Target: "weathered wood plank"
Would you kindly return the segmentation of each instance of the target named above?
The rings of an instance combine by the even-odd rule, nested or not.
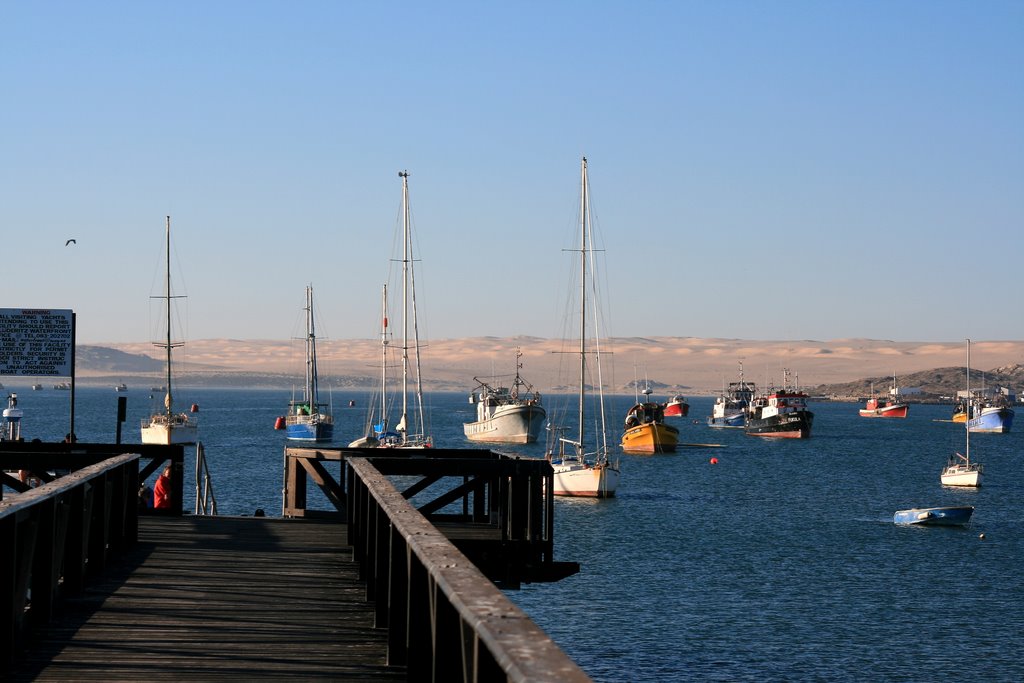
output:
[[[67,600],[45,634],[37,634],[30,651],[11,668],[5,680],[255,680],[264,679],[392,681],[405,680],[405,670],[386,666],[386,633],[373,629],[373,605],[365,602],[365,590],[345,542],[345,528],[337,523],[259,518],[190,517],[140,519],[139,543],[78,596]]]

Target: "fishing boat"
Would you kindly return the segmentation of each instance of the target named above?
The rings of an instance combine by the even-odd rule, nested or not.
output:
[[[164,445],[196,443],[198,428],[197,420],[185,412],[175,412],[173,401],[172,384],[172,349],[182,346],[182,342],[172,342],[171,313],[171,302],[172,298],[170,267],[170,216],[166,220],[165,240],[166,244],[166,266],[163,297],[156,297],[164,300],[165,312],[166,340],[154,343],[165,350],[166,389],[163,411],[155,410],[150,417],[141,422],[141,440],[143,444],[159,444]]]
[[[594,249],[590,241],[591,220],[587,160],[584,156],[581,162],[580,240],[579,362],[579,380],[577,414],[578,433],[575,440],[564,437],[565,428],[549,425],[552,436],[547,455],[553,467],[553,495],[606,498],[615,496],[620,478],[619,464],[610,461],[606,430],[600,343],[595,341],[595,348],[589,352],[587,346],[587,287],[588,257],[593,258]],[[595,389],[597,406],[592,433],[597,433],[593,451],[588,453],[585,440],[587,431],[586,414],[588,363],[588,354],[594,358],[593,370],[596,374]]]
[[[739,380],[728,384],[716,400],[712,408],[712,414],[707,419],[707,426],[715,428],[744,428],[746,419],[746,411],[753,398],[756,388],[754,383],[744,381],[742,360],[739,366]]]
[[[1013,396],[1006,388],[995,391],[991,389],[983,389],[970,392],[958,392],[957,400],[951,420],[956,423],[967,423],[969,431],[979,433],[1009,433],[1012,427],[1015,412],[1011,406],[1013,402]]]
[[[810,438],[814,415],[806,406],[807,395],[797,388],[789,388],[789,370],[784,368],[784,381],[782,389],[770,391],[753,399],[747,409],[744,428],[746,435],[775,438]]]
[[[433,447],[433,438],[427,433],[421,377],[420,348],[415,291],[414,262],[412,241],[407,171],[400,171],[399,176],[402,180],[402,221],[403,249],[401,261],[402,267],[402,288],[401,403],[401,414],[396,424],[391,428],[389,417],[389,403],[387,388],[388,351],[390,347],[387,310],[387,289],[385,285],[381,333],[382,343],[381,384],[378,422],[371,409],[368,434],[350,443],[350,447],[361,447],[417,449]],[[414,390],[413,399],[410,403],[409,374],[413,374]],[[410,371],[410,363],[414,364],[414,374]]]
[[[867,400],[865,407],[859,410],[859,415],[863,417],[876,418],[903,418],[907,417],[909,406],[901,400],[894,373],[892,385],[887,396],[881,397],[873,396]]]
[[[665,417],[687,417],[689,410],[689,406],[684,396],[677,394],[667,400],[663,407],[663,412]]]
[[[974,510],[974,506],[946,506],[944,507],[916,508],[896,511],[893,520],[895,524],[902,525],[960,526],[969,524]]]
[[[306,287],[305,324],[305,359],[304,386],[301,398],[292,398],[288,405],[288,412],[284,419],[284,426],[288,440],[314,442],[330,442],[333,437],[333,419],[329,405],[319,401],[315,324],[313,302],[313,289],[311,285]]]
[[[638,395],[635,405],[627,411],[621,445],[622,450],[627,453],[640,454],[671,453],[675,452],[679,439],[679,429],[665,423],[665,408],[660,404],[648,400],[652,390],[646,386],[642,393],[645,399],[640,400]]]
[[[546,412],[541,403],[541,395],[520,376],[522,352],[516,349],[516,371],[510,387],[501,386],[497,383],[498,377],[491,378],[490,383],[474,376],[478,385],[469,396],[470,404],[475,404],[477,413],[475,421],[464,423],[464,432],[467,439],[474,442],[512,444],[526,444],[536,442],[546,417]]]
[[[35,391],[43,390],[43,385],[38,383],[36,383],[31,385],[31,389]]]
[[[61,382],[53,385],[53,389],[58,390],[63,390],[68,391],[72,388],[70,382]]]
[[[126,384],[122,382],[114,386],[115,392],[121,393],[126,392],[128,388]]]
[[[965,454],[955,453],[947,462],[940,475],[941,484],[947,486],[970,487],[980,487],[983,473],[983,467],[981,463],[971,461],[970,444],[970,429],[965,427]],[[970,395],[970,340],[967,339],[967,395]]]

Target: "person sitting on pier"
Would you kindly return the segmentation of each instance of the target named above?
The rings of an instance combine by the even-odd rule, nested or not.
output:
[[[171,466],[168,465],[157,479],[153,489],[153,505],[154,509],[167,509],[171,508],[171,482],[170,478],[171,472]]]

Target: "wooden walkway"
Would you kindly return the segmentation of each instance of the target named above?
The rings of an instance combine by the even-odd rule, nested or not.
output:
[[[373,604],[366,602],[366,591],[346,542],[343,524],[309,520],[215,517],[141,517],[138,543],[80,595],[66,601],[48,629],[31,640],[30,650],[0,678],[12,681],[292,680],[375,681],[406,681],[405,669],[385,667],[387,632],[373,629]]]

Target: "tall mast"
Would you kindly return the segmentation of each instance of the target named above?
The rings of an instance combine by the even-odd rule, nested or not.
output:
[[[165,240],[166,242],[165,285],[166,305],[166,377],[167,389],[165,403],[168,416],[170,418],[172,411],[171,357],[172,352],[171,325],[171,300],[170,255],[170,216],[166,216]]]
[[[407,418],[407,400],[408,366],[409,362],[408,349],[409,306],[408,299],[410,229],[408,195],[408,171],[402,171],[398,173],[402,180],[403,245],[402,273],[403,277],[403,290],[402,294],[403,308],[402,316],[403,326],[402,367],[402,411],[399,423],[402,434],[402,442],[406,444],[408,431]]]
[[[386,407],[387,401],[386,390],[387,368],[387,349],[388,345],[387,332],[388,325],[387,310],[387,284],[383,284],[382,299],[382,316],[381,339],[382,353],[381,376],[381,394],[380,398],[381,432],[382,434],[387,431],[387,426]]]
[[[306,398],[312,415],[318,399],[315,336],[315,324],[313,312],[313,289],[311,285],[307,285],[306,291]]]
[[[970,461],[970,430],[969,426],[972,413],[972,399],[970,387],[970,339],[967,337],[967,357],[966,380],[967,388],[966,411],[966,419],[965,423],[966,433],[966,460],[969,465]]]
[[[579,432],[578,440],[580,456],[584,453],[584,419],[586,362],[585,358],[586,350],[586,247],[587,225],[587,159],[583,157],[581,163],[581,257],[580,342],[580,386],[578,410]]]

